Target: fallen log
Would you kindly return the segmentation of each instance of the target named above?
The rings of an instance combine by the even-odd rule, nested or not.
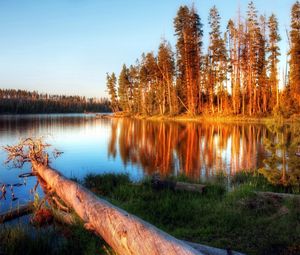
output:
[[[154,176],[151,181],[152,188],[159,190],[164,189],[178,190],[185,191],[203,193],[204,191],[206,186],[201,184],[195,184],[183,182],[179,182],[170,180],[161,180]]]
[[[0,223],[4,223],[4,222],[12,220],[25,215],[32,213],[34,208],[32,202],[29,203],[21,206],[20,206],[16,208],[0,214]]]
[[[77,183],[66,178],[55,170],[49,167],[49,156],[44,149],[50,145],[43,143],[42,139],[35,139],[27,138],[15,146],[5,146],[4,148],[8,153],[8,158],[7,163],[12,162],[15,167],[22,167],[25,162],[31,162],[33,171],[37,176],[42,187],[46,192],[46,197],[56,194],[60,200],[51,198],[49,202],[59,208],[68,211],[65,206],[72,208],[83,221],[85,228],[94,232],[99,235],[119,254],[129,255],[140,254],[161,255],[168,254],[172,255],[175,254],[204,254],[208,255],[231,254],[240,254],[229,250],[223,250],[202,245],[179,240],[160,230],[154,226],[123,210],[98,197]],[[57,210],[59,218],[65,223],[72,224],[76,221],[72,215],[63,211]],[[61,200],[65,205],[60,202]]]
[[[193,184],[182,182],[176,182],[175,189],[176,190],[181,190],[195,192],[203,193],[203,190],[204,192],[206,186],[201,184]]]
[[[133,215],[132,215],[121,209],[98,197],[80,185],[66,178],[55,170],[39,162],[32,160],[32,165],[34,170],[47,184],[49,189],[56,193],[69,207],[73,209],[84,222],[87,228],[94,230],[98,234],[119,254],[126,255],[143,254],[152,255],[169,255],[178,254],[182,255],[199,254],[203,254],[182,241],[179,240],[160,230],[154,226]]]

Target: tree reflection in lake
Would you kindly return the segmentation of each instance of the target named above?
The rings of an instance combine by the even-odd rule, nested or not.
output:
[[[111,127],[111,137],[109,145],[109,155],[116,156],[118,147],[120,155],[125,165],[131,163],[139,166],[148,174],[152,174],[158,171],[162,175],[171,175],[182,174],[195,179],[212,176],[224,171],[228,174],[232,175],[242,170],[250,170],[261,168],[261,172],[273,183],[286,184],[299,181],[300,158],[295,155],[297,145],[300,143],[300,132],[296,125],[287,125],[279,127],[256,124],[193,123],[161,122],[126,119],[113,119]]]
[[[45,136],[46,141],[65,153],[58,159],[50,164],[68,177],[84,178],[87,173],[129,173],[131,180],[141,180],[145,175],[151,175],[158,171],[163,175],[173,175],[184,174],[197,180],[212,176],[224,171],[227,175],[232,175],[242,170],[249,170],[261,168],[261,172],[272,182],[287,186],[292,185],[299,185],[300,158],[295,155],[300,138],[300,132],[299,125],[289,124],[283,126],[277,125],[248,124],[196,123],[162,122],[128,119],[97,119],[93,116],[87,115],[12,115],[0,117],[0,146],[16,144],[20,138]],[[30,166],[26,165],[24,169],[16,170],[8,169],[3,163],[7,156],[4,151],[0,149],[0,199],[2,195],[1,187],[6,184],[6,201],[3,196],[0,202],[0,211],[11,207],[11,194],[10,185],[24,182],[17,176],[30,171]],[[35,178],[29,178],[27,185],[12,188],[17,199],[12,205],[26,202],[31,189],[35,184]]]
[[[152,174],[157,171],[164,175],[176,174],[180,173],[197,179],[201,176],[213,176],[221,171],[225,171],[229,174],[233,174],[243,169],[252,169],[263,166],[263,160],[266,154],[263,144],[263,139],[270,133],[264,125],[239,124],[201,123],[154,122],[142,120],[120,119],[113,119],[111,127],[111,139],[109,145],[109,154],[115,157],[117,146],[124,164],[132,163],[140,166],[148,174]]]
[[[274,184],[278,184],[286,187],[291,186],[295,188],[299,191],[300,181],[300,158],[296,154],[298,147],[300,144],[300,133],[299,124],[288,124],[284,125],[280,124],[274,124],[268,125],[268,129],[272,136],[265,138],[265,148],[269,151],[269,156],[264,161],[264,167],[259,170],[270,182]]]

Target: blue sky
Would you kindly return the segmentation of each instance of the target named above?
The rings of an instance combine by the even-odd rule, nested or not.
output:
[[[208,32],[207,22],[209,9],[215,4],[218,8],[222,18],[224,31],[229,18],[236,18],[239,5],[243,16],[249,1],[243,0],[138,0],[17,0],[0,0],[0,88],[17,88],[57,94],[76,94],[91,97],[100,97],[105,96],[105,84],[106,72],[119,72],[123,63],[132,64],[143,52],[156,51],[162,38],[169,40],[173,46],[177,40],[174,36],[173,20],[180,5],[186,4],[190,6],[194,3],[204,25],[205,42]],[[289,28],[291,7],[295,0],[256,0],[254,2],[260,14],[270,15],[273,11],[277,16],[280,24],[282,60],[283,67],[287,48],[287,42],[285,29]]]

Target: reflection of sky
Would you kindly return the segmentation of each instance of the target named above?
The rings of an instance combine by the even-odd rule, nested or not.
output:
[[[21,137],[33,136],[37,137],[44,136],[46,141],[63,153],[58,159],[52,160],[51,165],[68,177],[76,177],[81,179],[89,173],[128,173],[131,179],[138,180],[142,178],[145,173],[151,175],[157,171],[164,175],[174,175],[183,174],[195,179],[200,178],[205,179],[224,171],[231,175],[243,169],[258,167],[264,157],[263,151],[258,151],[263,139],[257,139],[257,134],[263,134],[258,131],[266,128],[261,126],[228,124],[194,123],[161,123],[135,120],[97,119],[91,115],[77,114],[70,115],[35,115],[13,116],[0,116],[0,146],[11,144],[16,144]],[[6,156],[3,150],[0,150],[0,182],[12,184],[24,181],[18,178],[18,174],[31,171],[28,164],[24,169],[9,169],[3,165]],[[35,184],[35,178],[28,178],[27,185],[15,188],[15,194],[19,199],[12,204],[25,203],[29,197],[29,191]],[[8,188],[7,201],[0,201],[0,211],[11,206],[11,194]],[[114,158],[114,148],[117,150]],[[257,158],[258,152],[262,155]]]
[[[60,171],[68,177],[73,177],[82,178],[88,173],[118,172],[121,173],[128,172],[133,180],[141,178],[142,174],[141,170],[128,164],[125,168],[118,154],[115,159],[111,157],[109,159],[107,148],[111,129],[109,120],[100,120],[89,117],[82,118],[82,115],[72,115],[59,119],[60,118],[51,114],[48,118],[45,114],[40,120],[40,114],[33,117],[24,117],[17,124],[15,121],[16,117],[10,117],[10,124],[3,125],[4,119],[9,117],[0,116],[0,146],[17,143],[20,138],[32,135],[36,137],[42,136],[46,136],[46,141],[59,150],[65,152],[57,159],[52,161],[52,166]],[[17,206],[18,204],[23,204],[28,200],[29,190],[35,185],[35,178],[30,177],[27,181],[27,185],[14,188],[14,192],[18,200],[11,202],[11,194],[9,189],[7,189],[7,201],[0,200],[0,212],[12,206]],[[3,163],[6,157],[5,151],[0,150],[0,183],[11,183],[23,182],[23,179],[18,178],[18,174],[30,171],[29,164],[22,169],[9,169]],[[30,118],[31,123],[27,124],[28,118]],[[3,129],[4,125],[7,129]]]

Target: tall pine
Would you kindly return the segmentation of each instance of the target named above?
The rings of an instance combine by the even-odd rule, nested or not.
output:
[[[278,44],[281,39],[279,35],[278,28],[278,22],[276,17],[273,13],[269,18],[268,22],[269,36],[268,57],[268,61],[269,81],[271,93],[270,104],[270,109],[271,111],[274,107],[279,105],[279,90],[278,86],[279,81],[278,76],[279,75],[278,70],[278,65],[279,61],[280,51]]]
[[[289,63],[290,67],[290,88],[292,95],[293,99],[295,100],[296,106],[299,111],[300,107],[300,4],[298,0],[292,7],[291,14],[291,22],[290,41],[291,45],[290,46],[290,59]]]
[[[200,100],[199,98],[201,94],[200,87],[200,64],[202,32],[202,25],[200,21],[200,18],[193,6],[190,10],[187,6],[181,6],[178,11],[174,21],[175,32],[177,37],[177,42],[176,46],[177,50],[177,64],[178,78],[180,81],[180,89],[184,91],[178,93],[183,96],[179,99],[183,106],[189,113],[193,115],[200,111],[198,107]]]
[[[210,107],[214,113],[213,101],[215,92],[217,95],[217,100],[218,112],[222,111],[222,99],[226,93],[224,87],[224,83],[226,79],[227,69],[226,70],[227,60],[227,56],[225,42],[221,35],[220,26],[220,16],[216,7],[210,9],[209,19],[209,23],[211,31],[209,33],[210,36],[209,55],[211,67],[211,80],[209,96]]]
[[[108,92],[110,99],[112,111],[114,112],[118,111],[118,102],[117,97],[116,84],[117,80],[114,71],[110,76],[107,72],[107,78],[106,76],[107,82],[107,86]]]

